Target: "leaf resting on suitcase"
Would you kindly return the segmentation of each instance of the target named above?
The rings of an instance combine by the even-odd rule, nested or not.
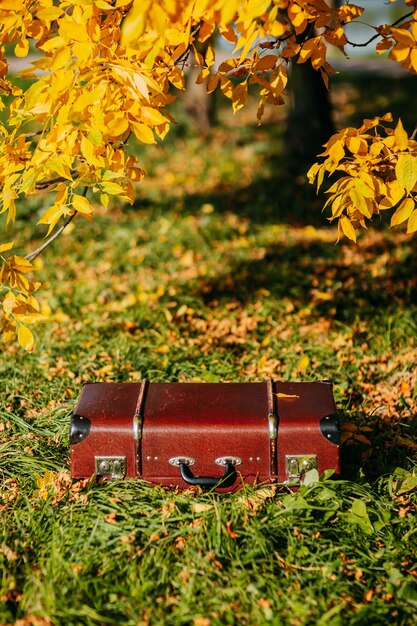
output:
[[[298,398],[301,396],[294,394],[278,393],[274,394],[279,398],[284,398],[291,399]]]

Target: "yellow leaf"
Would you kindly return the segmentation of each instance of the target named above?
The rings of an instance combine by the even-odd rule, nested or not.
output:
[[[390,226],[395,226],[400,224],[407,220],[411,215],[414,210],[415,204],[413,198],[407,197],[400,205],[397,209],[392,216]]]
[[[87,137],[90,141],[92,143],[96,146],[100,146],[102,143],[102,134],[99,130],[95,129],[91,129],[93,130],[90,130],[87,136]]]
[[[355,242],[356,242],[356,232],[350,220],[346,216],[342,216],[339,221],[343,234],[351,240]]]
[[[46,161],[45,165],[58,174],[64,178],[72,181],[71,171],[68,165],[68,157],[64,156],[62,157],[58,157],[52,158]]]
[[[207,67],[211,67],[214,64],[215,60],[215,53],[211,45],[209,45],[206,52],[205,57],[205,63]]]
[[[56,6],[47,6],[37,11],[37,17],[42,20],[55,20],[61,16],[63,12],[63,8]]]
[[[247,0],[245,8],[245,19],[252,19],[257,18],[264,14],[268,9],[270,5],[269,0]]]
[[[148,144],[152,144],[156,143],[154,135],[150,127],[142,123],[132,122],[133,130],[137,139],[143,143]]]
[[[61,37],[56,37],[56,36],[49,39],[43,43],[44,44],[38,46],[39,48],[40,49],[46,52],[49,52],[55,49],[63,46],[67,44],[66,43],[65,40]]]
[[[375,48],[377,53],[380,54],[387,50],[391,48],[392,44],[391,40],[387,38],[384,38],[377,44]]]
[[[121,112],[120,114],[116,113],[111,113],[106,120],[108,134],[114,137],[119,137],[127,131],[129,127],[129,123],[127,118]]]
[[[256,71],[266,71],[271,69],[274,68],[279,58],[277,55],[270,54],[259,58],[254,67],[255,72]]]
[[[310,184],[313,184],[317,175],[319,171],[322,166],[319,163],[315,162],[310,168],[307,173],[307,177]]]
[[[337,196],[333,202],[331,207],[332,213],[332,219],[339,217],[342,213],[346,206],[346,197],[344,194],[340,194],[342,195]]]
[[[399,184],[403,188],[407,191],[411,191],[414,186],[417,182],[417,157],[409,153],[405,154],[399,154],[398,159],[395,169],[396,176]]]
[[[355,208],[361,212],[364,215],[369,218],[371,218],[372,214],[364,196],[360,193],[357,188],[352,188],[349,193],[351,199]]]
[[[369,186],[375,183],[375,179],[367,175],[367,182],[361,178],[357,178],[355,182],[355,186],[359,193],[366,198],[374,198],[375,194],[374,190]],[[365,172],[360,175],[365,176]]]
[[[226,97],[231,98],[233,97],[233,85],[231,81],[226,77],[222,75],[220,77],[221,89],[222,93],[223,92]]]
[[[245,105],[247,98],[248,94],[248,90],[247,83],[245,82],[240,84],[234,89],[233,93],[232,102],[233,112],[235,113],[239,110]]]
[[[43,476],[37,475],[36,474],[35,481],[36,479],[36,484],[40,489],[50,484],[52,484],[55,477],[55,473],[48,471],[50,470],[46,470]]]
[[[66,209],[65,205],[59,204],[54,204],[43,214],[37,224],[49,224],[49,228],[46,234],[47,237],[52,231],[57,223],[60,219],[65,213]]]
[[[394,132],[395,142],[399,149],[400,150],[406,150],[408,146],[408,136],[402,125],[401,119],[399,119],[396,127]]]
[[[197,85],[198,84],[202,84],[210,74],[210,70],[206,67],[203,67],[201,71],[196,80]]]
[[[123,187],[117,183],[110,181],[101,181],[100,185],[102,189],[106,194],[115,195],[122,195],[126,192],[125,191]]]
[[[168,80],[177,88],[183,90],[185,89],[185,84],[184,71],[177,67],[173,67],[168,76]]]
[[[336,163],[340,163],[339,162],[345,155],[345,151],[343,147],[342,143],[339,139],[333,143],[333,144],[329,149],[328,153],[330,158]]]
[[[7,251],[8,251],[13,248],[14,242],[14,241],[6,243],[0,245],[0,253]]]
[[[25,38],[19,41],[15,47],[15,55],[18,57],[26,57],[28,53],[29,49],[29,44],[28,40]]]
[[[8,320],[5,326],[4,325],[3,336],[4,342],[7,343],[11,342],[14,338],[16,329],[16,327],[13,321],[9,320]]]
[[[100,201],[104,208],[107,209],[109,201],[109,198],[107,194],[103,193],[101,194],[100,195]]]
[[[20,322],[31,324],[35,323],[43,319],[43,315],[37,312],[33,313],[25,311],[21,313],[15,312],[14,315],[16,319]]]
[[[136,0],[123,21],[121,31],[122,33],[121,42],[123,46],[132,45],[138,41],[145,31],[147,15],[150,4],[150,0]]]
[[[219,30],[221,35],[224,39],[230,43],[235,44],[237,41],[237,35],[232,25],[226,21],[222,20],[222,25],[219,25]]]
[[[233,20],[237,11],[239,3],[238,0],[228,0],[223,3],[221,10],[221,24],[227,24]]]
[[[408,221],[407,228],[407,233],[409,234],[417,231],[417,210],[414,210],[411,214]]]
[[[410,58],[409,60],[413,70],[415,71],[413,72],[417,72],[417,48],[415,47],[413,47],[410,52]]]
[[[97,7],[102,9],[105,10],[112,10],[115,8],[110,4],[108,3],[103,0],[96,0],[95,3]]]
[[[15,255],[8,259],[8,261],[11,266],[19,272],[24,273],[31,271],[32,267],[33,267],[31,262],[25,258],[17,255]]]
[[[86,158],[87,163],[91,164],[94,160],[94,146],[92,142],[86,137],[84,136],[81,140],[81,151],[82,155]]]
[[[344,22],[347,23],[360,16],[365,9],[359,6],[346,4],[338,8],[337,13],[339,19]]]
[[[202,42],[206,41],[211,36],[214,31],[215,27],[215,23],[213,22],[207,22],[203,20],[203,23],[199,31],[198,36],[199,41]]]
[[[406,60],[409,55],[410,51],[410,47],[401,43],[399,43],[389,52],[389,57],[395,61],[401,63]]]
[[[143,123],[147,125],[152,125],[158,126],[167,123],[167,118],[162,115],[159,110],[151,107],[141,107],[140,117]]]
[[[83,196],[76,194],[74,194],[72,198],[72,205],[75,210],[80,213],[85,214],[92,214],[93,210],[92,206],[87,199]]]
[[[149,92],[148,87],[144,78],[139,73],[135,72],[131,78],[132,81],[135,88],[145,99],[145,100],[149,100]]]
[[[16,297],[12,292],[8,292],[5,297],[2,304],[4,312],[9,315],[15,307],[17,303],[16,301]]]
[[[395,206],[399,201],[403,199],[404,195],[404,191],[399,184],[397,180],[386,183],[386,197],[383,198],[379,206],[380,210],[391,208]]]
[[[87,31],[87,27],[86,23],[78,23],[71,19],[67,18],[62,19],[58,20],[59,28],[59,33],[63,39],[67,42],[72,41],[82,42],[86,42],[90,39]]]
[[[395,40],[399,42],[408,46],[412,46],[416,44],[416,43],[411,33],[407,30],[403,28],[391,28],[390,30]]]
[[[310,363],[310,360],[308,356],[306,355],[305,355],[298,361],[297,368],[299,370],[306,370],[308,367]]]
[[[276,393],[277,398],[282,399],[295,399],[299,398],[299,395],[293,394],[280,393]],[[309,362],[309,360],[308,357],[304,357],[302,358],[307,358]],[[308,363],[307,364],[308,366]]]
[[[33,334],[30,329],[23,325],[20,325],[18,331],[18,340],[20,344],[23,348],[29,352],[33,351],[34,345],[34,338]]]
[[[219,77],[218,74],[213,74],[215,75],[211,75],[207,82],[207,93],[209,94],[213,92],[217,87],[219,81]]]

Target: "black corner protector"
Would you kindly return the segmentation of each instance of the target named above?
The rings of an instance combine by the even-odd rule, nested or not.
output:
[[[324,417],[320,420],[320,430],[325,439],[332,443],[336,445],[340,445],[340,432],[339,419],[337,414],[331,414]]]
[[[77,414],[72,414],[70,420],[70,441],[71,445],[75,445],[85,439],[89,435],[91,427],[91,423],[89,419],[84,417]]]

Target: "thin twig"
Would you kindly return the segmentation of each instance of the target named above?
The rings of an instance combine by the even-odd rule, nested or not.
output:
[[[414,140],[417,134],[417,125],[416,125],[411,136],[410,137],[411,140]]]
[[[68,180],[67,178],[61,176],[51,179],[50,179],[36,183],[35,188],[37,190],[43,190],[54,184]],[[72,175],[76,173],[75,169],[70,172]]]
[[[347,41],[348,44],[354,47],[365,47],[370,44],[370,43],[376,39],[381,36],[378,32],[377,34],[371,37],[367,42],[363,43],[355,43],[348,40]],[[413,16],[413,12],[409,12],[411,13],[406,14],[391,24],[391,27],[395,26],[409,17]]]
[[[65,229],[71,222],[77,214],[75,211],[73,214],[69,216],[62,226],[48,239],[39,247],[35,250],[25,256],[26,259],[31,262],[38,256],[58,238]],[[83,191],[82,196],[85,197],[89,188],[86,186]]]
[[[186,49],[178,58],[174,63],[175,65],[179,66],[182,61],[183,63],[183,69],[191,51],[191,42]],[[191,33],[191,37],[194,41],[195,36],[198,34],[202,24],[200,22],[194,29]]]
[[[37,136],[41,135],[44,131],[44,129],[38,131],[24,134],[24,136],[26,139],[30,139]]]
[[[72,220],[76,214],[75,212],[70,216],[69,216],[62,226],[47,240],[44,243],[44,244],[32,252],[25,256],[26,259],[31,262],[38,256],[56,239],[57,239]]]

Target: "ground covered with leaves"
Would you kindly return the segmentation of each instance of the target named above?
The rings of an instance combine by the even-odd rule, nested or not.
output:
[[[131,625],[164,624],[202,626],[279,624],[314,625],[414,623],[417,609],[416,340],[416,243],[410,236],[377,228],[362,235],[356,247],[344,241],[335,246],[336,232],[319,210],[322,202],[284,155],[280,119],[272,118],[262,128],[242,123],[243,116],[234,122],[227,113],[209,137],[198,137],[179,121],[175,136],[144,154],[150,176],[140,185],[134,208],[116,207],[106,213],[97,206],[95,220],[81,222],[44,255],[41,270],[50,286],[43,293],[44,322],[38,326],[36,351],[28,355],[13,345],[4,348],[0,364],[3,391],[0,418],[1,517],[0,562],[0,623],[24,626],[122,624]],[[277,487],[246,488],[237,494],[172,493],[135,481],[119,481],[99,486],[89,481],[72,482],[68,468],[68,420],[84,381],[259,381],[267,377],[299,381],[332,380],[342,423],[342,477],[322,476],[320,481],[293,493]],[[41,208],[36,204],[24,208],[31,213]]]

